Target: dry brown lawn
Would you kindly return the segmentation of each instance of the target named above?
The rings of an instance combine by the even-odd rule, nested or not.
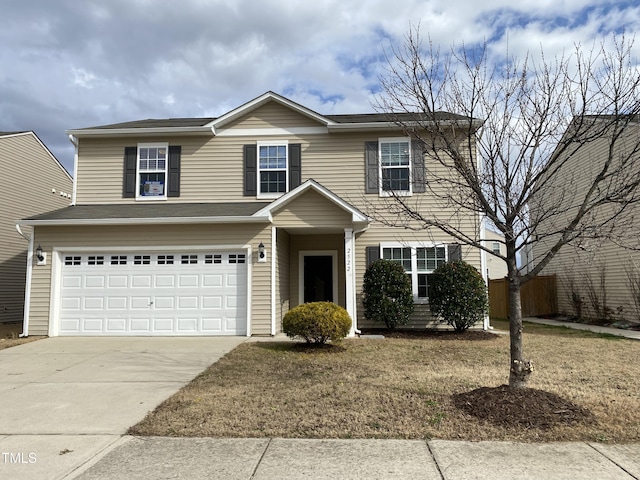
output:
[[[527,324],[524,337],[525,354],[535,362],[535,369],[530,381],[530,387],[551,393],[591,412],[591,420],[540,427],[527,427],[517,423],[493,422],[477,418],[454,406],[453,396],[482,387],[497,387],[507,382],[509,341],[508,335],[470,337],[451,335],[435,335],[412,338],[358,339],[344,341],[341,345],[323,349],[307,349],[290,342],[247,342],[222,358],[130,430],[131,434],[174,436],[255,437],[456,439],[479,440],[639,442],[640,435],[640,342],[596,335],[586,332]],[[506,323],[494,321],[494,327],[506,329]]]
[[[24,338],[19,338],[19,335],[22,331],[22,322],[11,322],[9,323],[0,323],[0,350],[19,345],[40,339],[45,338],[41,336],[31,336]]]

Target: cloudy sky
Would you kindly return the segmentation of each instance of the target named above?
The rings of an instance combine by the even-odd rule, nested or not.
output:
[[[490,48],[501,49],[508,43],[510,52],[516,55],[541,49],[552,55],[572,48],[575,42],[590,43],[612,32],[640,32],[640,6],[636,0],[328,0],[3,0],[0,36],[0,131],[34,130],[67,169],[73,171],[73,150],[64,130],[148,118],[218,116],[271,89],[322,114],[370,112],[392,46],[400,46],[411,25],[420,24],[421,32],[446,49],[453,43],[471,45],[488,41]]]

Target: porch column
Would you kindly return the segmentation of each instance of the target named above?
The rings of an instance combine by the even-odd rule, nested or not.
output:
[[[355,248],[355,240],[352,228],[345,228],[345,243],[344,247],[345,265],[346,304],[346,309],[352,319],[352,324],[349,336],[351,337],[355,336],[357,319],[356,312],[355,277],[355,256],[354,252]]]

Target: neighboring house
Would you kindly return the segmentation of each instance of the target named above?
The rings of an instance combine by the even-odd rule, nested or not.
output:
[[[640,207],[631,205],[619,218],[615,241],[594,238],[564,245],[540,274],[557,276],[557,295],[559,312],[564,315],[605,320],[615,320],[624,319],[640,323],[640,256],[637,218],[640,211]],[[543,195],[539,195],[532,203],[532,213],[536,214],[536,209],[549,212],[547,220],[541,222],[535,233],[539,238],[527,253],[531,265],[535,265],[557,238],[557,234],[545,235],[549,232],[558,232],[568,224],[570,216],[585,194],[602,167],[609,150],[612,134],[606,134],[591,140],[569,160],[569,171],[556,175]],[[621,135],[614,157],[623,158],[629,155],[636,156],[635,165],[639,165],[640,157],[636,149],[640,127],[632,122]],[[614,218],[612,206],[605,206],[595,212],[592,216],[602,219]],[[631,250],[624,246],[636,247]]]
[[[68,131],[77,148],[73,206],[20,222],[35,228],[35,243],[43,246],[43,261],[34,261],[29,314],[24,327],[29,334],[62,335],[273,335],[280,332],[282,316],[292,307],[308,301],[329,300],[345,307],[359,326],[365,326],[360,301],[363,275],[368,264],[381,256],[401,262],[411,277],[416,303],[426,304],[428,276],[440,263],[460,257],[482,270],[480,251],[460,246],[442,232],[416,232],[384,226],[366,215],[370,206],[382,207],[393,192],[418,199],[425,213],[437,208],[425,186],[431,166],[421,145],[409,138],[382,114],[322,115],[274,93],[269,92],[217,118],[147,120]],[[466,218],[470,235],[479,235],[479,218]],[[443,117],[452,120],[464,118],[442,112]],[[416,318],[417,324],[426,324],[430,318]]]
[[[0,214],[0,308],[0,322],[22,321],[24,316],[25,287],[28,240],[19,234],[16,228],[16,221],[21,218],[43,213],[69,205],[71,201],[72,181],[70,176],[33,131],[24,132],[0,132],[0,164],[3,170],[5,199]],[[25,226],[22,231],[27,239],[31,234],[31,228]]]
[[[490,279],[501,279],[507,276],[508,271],[506,262],[502,259],[489,253],[485,253],[486,257],[486,276]],[[503,235],[486,226],[484,228],[483,245],[499,255],[506,256],[506,248]]]

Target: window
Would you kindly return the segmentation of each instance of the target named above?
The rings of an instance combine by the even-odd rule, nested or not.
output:
[[[205,264],[221,264],[222,262],[222,255],[220,254],[206,254],[205,257]]]
[[[258,195],[279,195],[288,191],[287,182],[287,167],[288,163],[287,154],[287,144],[259,144],[258,145]]]
[[[127,263],[127,256],[125,255],[112,255],[111,258],[111,265],[126,265]]]
[[[381,181],[380,187],[382,192],[404,192],[411,193],[411,183],[410,179],[411,163],[411,144],[407,138],[388,138],[379,140],[380,175]]]
[[[157,261],[158,265],[173,265],[174,263],[174,256],[172,255],[158,255],[157,257]]]
[[[498,242],[492,242],[492,250],[495,254],[500,255],[500,243]]]
[[[181,255],[181,264],[185,265],[192,264],[197,264],[198,262],[198,255],[196,254],[183,254],[185,255]]]
[[[168,144],[138,144],[138,151],[137,167],[138,171],[138,198],[153,199],[163,199],[167,197],[166,189]]]
[[[135,255],[134,258],[134,265],[150,265],[151,261],[151,259],[150,255]]]
[[[64,264],[68,266],[77,266],[81,265],[81,257],[79,256],[65,256],[65,259]]]
[[[229,264],[244,264],[245,262],[245,255],[243,254],[229,254]]]
[[[414,298],[428,300],[428,289],[429,279],[436,268],[447,261],[446,246],[440,246],[382,246],[382,258],[400,263],[411,278]]]
[[[100,265],[104,265],[104,256],[88,256],[88,265],[93,266]]]

